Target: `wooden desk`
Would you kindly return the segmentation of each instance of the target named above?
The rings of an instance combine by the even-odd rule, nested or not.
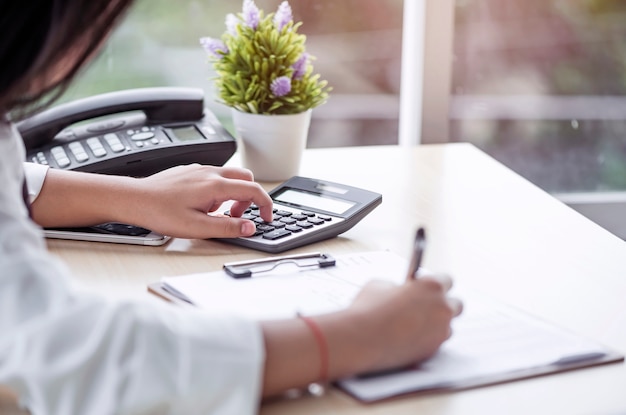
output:
[[[314,250],[336,253],[364,250],[389,249],[407,257],[415,228],[422,223],[428,228],[429,242],[423,265],[429,269],[448,272],[457,280],[469,283],[523,309],[626,353],[626,243],[593,223],[468,144],[447,144],[408,149],[393,146],[306,150],[300,175],[342,182],[383,193],[383,204],[354,228],[340,237],[315,245]],[[334,389],[324,396],[265,403],[261,410],[262,415],[300,414],[613,414],[626,412],[626,367],[623,363],[604,366],[465,391],[403,398],[366,407]],[[63,241],[49,241],[50,250],[63,259],[86,286],[113,296],[133,297],[158,301],[146,293],[146,285],[162,276],[219,269],[223,262],[258,257],[264,254],[212,241],[175,240],[163,247],[143,247]],[[310,246],[296,251],[311,251]]]

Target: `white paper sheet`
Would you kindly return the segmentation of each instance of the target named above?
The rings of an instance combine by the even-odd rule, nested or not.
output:
[[[610,354],[606,348],[595,342],[566,331],[484,296],[466,291],[454,294],[464,300],[464,312],[453,323],[453,336],[445,343],[434,357],[414,368],[383,375],[351,378],[341,381],[340,386],[359,399],[366,401],[374,401],[409,392],[437,389],[451,389],[467,387],[558,371],[569,365],[583,365],[601,360]]]
[[[374,401],[409,392],[437,389],[451,389],[467,387],[558,371],[564,368],[591,365],[595,362],[624,360],[622,356],[609,350],[593,341],[582,338],[480,294],[456,287],[453,293],[465,303],[462,315],[453,321],[453,335],[434,357],[415,368],[382,375],[350,378],[340,381],[339,386],[362,401]],[[404,282],[408,264],[404,259],[392,253],[381,251],[336,256],[336,266],[328,268],[314,268],[303,270],[289,264],[280,266],[272,272],[245,279],[234,279],[221,271],[217,272],[163,278],[162,283],[182,293],[196,306],[215,313],[235,313],[257,319],[283,318],[293,316],[298,312],[310,315],[343,309],[349,305],[362,286],[372,279],[380,279],[399,284]]]

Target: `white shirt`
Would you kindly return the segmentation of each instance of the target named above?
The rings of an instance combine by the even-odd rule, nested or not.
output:
[[[49,167],[44,165],[38,164],[36,163],[24,162],[23,165],[25,177],[26,179],[30,203],[33,203],[41,191]]]
[[[40,229],[29,220],[22,198],[24,148],[18,133],[13,127],[0,122],[0,384],[7,386],[19,395],[20,403],[35,415],[60,414],[252,414],[258,412],[264,355],[261,329],[257,323],[233,317],[209,315],[199,310],[183,310],[167,304],[115,302],[72,290],[67,269],[47,252]]]

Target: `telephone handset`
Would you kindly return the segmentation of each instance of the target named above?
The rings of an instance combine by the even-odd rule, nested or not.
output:
[[[55,106],[19,123],[17,127],[23,138],[27,152],[27,161],[48,165],[54,168],[141,177],[181,164],[197,163],[221,166],[236,152],[236,140],[220,123],[215,115],[204,106],[204,98],[202,89],[173,87],[157,87],[133,89],[102,94]]]

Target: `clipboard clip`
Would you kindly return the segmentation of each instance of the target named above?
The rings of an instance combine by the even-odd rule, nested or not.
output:
[[[260,273],[268,272],[273,270],[279,266],[285,264],[293,264],[300,268],[317,267],[322,268],[335,266],[336,262],[334,258],[327,254],[323,254],[318,252],[302,254],[265,258],[253,260],[225,263],[223,266],[224,271],[233,278],[249,278]]]

